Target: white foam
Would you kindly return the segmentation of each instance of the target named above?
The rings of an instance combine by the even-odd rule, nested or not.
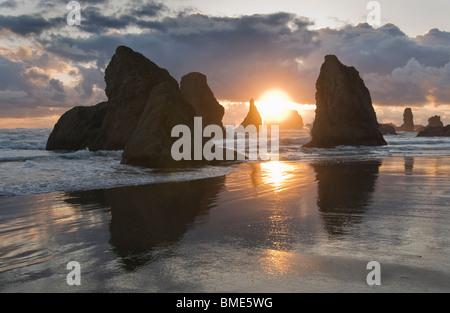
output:
[[[0,196],[13,196],[56,191],[68,191],[94,189],[128,185],[136,185],[172,181],[197,179],[216,176],[225,175],[232,171],[234,167],[205,167],[169,173],[158,172],[151,169],[120,164],[122,151],[102,151],[94,152],[87,150],[71,152],[54,152],[45,150],[45,146],[50,130],[46,129],[24,130],[0,130]],[[280,160],[305,161],[320,159],[378,159],[395,156],[424,157],[450,156],[450,138],[419,138],[413,133],[400,133],[396,136],[384,136],[389,145],[377,147],[357,147],[341,146],[331,149],[311,149],[301,147],[310,140],[309,133],[302,131],[280,131]]]

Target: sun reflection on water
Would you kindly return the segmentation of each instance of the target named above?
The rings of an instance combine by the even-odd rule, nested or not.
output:
[[[289,164],[278,161],[273,161],[271,162],[261,163],[261,167],[262,177],[264,183],[269,184],[273,186],[275,192],[280,191],[283,187],[288,181],[290,179],[294,176],[293,172],[295,168],[294,166]]]

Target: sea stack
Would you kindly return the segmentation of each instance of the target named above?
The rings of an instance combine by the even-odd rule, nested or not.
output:
[[[191,165],[195,162],[189,161],[183,162],[174,160],[171,154],[171,148],[173,144],[178,138],[171,137],[171,132],[174,126],[179,125],[184,125],[193,130],[195,111],[192,107],[182,96],[178,88],[169,81],[166,81],[154,87],[145,105],[145,108],[134,131],[123,152],[122,159],[123,164],[135,165],[153,168],[176,168]]]
[[[105,75],[106,87],[105,91],[109,104],[102,132],[102,140],[103,144],[102,149],[107,150],[123,150],[131,137],[141,117],[153,88],[163,82],[167,82],[178,89],[178,82],[170,75],[168,71],[159,67],[141,54],[125,46],[119,46],[107,67],[105,71]]]
[[[104,119],[107,110],[108,104],[106,101],[93,106],[77,106],[64,113],[57,122],[47,141],[46,150],[71,150],[69,151],[83,150],[87,148],[90,150],[98,150],[102,147],[101,138],[101,132]]]
[[[287,112],[287,116],[284,120],[279,123],[279,128],[283,130],[300,130],[304,129],[304,124],[302,116],[295,110],[288,110]]]
[[[222,119],[225,112],[224,108],[216,99],[213,93],[207,83],[207,78],[203,73],[193,72],[182,77],[180,84],[180,89],[183,96],[195,110],[195,116],[202,117],[203,128],[209,125],[218,125],[223,129]]]
[[[342,64],[335,55],[327,55],[321,68],[319,77],[316,83],[316,115],[311,133],[313,138],[305,147],[329,148],[341,145],[360,146],[360,145],[375,146],[385,145],[387,144],[382,135],[372,103],[370,93],[356,69]]]
[[[418,133],[417,137],[450,137],[450,125],[448,125],[444,127],[426,127],[425,130],[422,131]]]
[[[379,124],[379,128],[382,134],[385,135],[397,135],[395,128],[395,127],[390,124]]]
[[[250,101],[250,105],[248,114],[247,115],[241,124],[242,126],[246,127],[250,125],[253,125],[258,129],[259,126],[263,124],[262,122],[262,118],[255,104],[254,105],[254,101],[253,97]]]
[[[436,115],[436,116],[431,117],[428,119],[428,123],[427,127],[444,127],[442,120],[441,122],[441,117]]]
[[[399,131],[409,132],[413,132],[415,131],[415,127],[414,125],[412,109],[410,108],[406,108],[404,111],[403,117],[403,121],[404,121],[403,125],[398,128]]]

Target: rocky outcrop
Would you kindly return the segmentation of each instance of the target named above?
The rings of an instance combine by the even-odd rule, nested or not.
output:
[[[260,125],[262,125],[262,118],[255,104],[254,105],[254,101],[253,97],[250,101],[250,105],[248,114],[247,115],[241,124],[242,126],[246,127],[249,125],[253,125],[257,127],[257,130]]]
[[[216,99],[213,93],[207,83],[207,77],[203,74],[195,72],[194,73],[190,73],[182,77],[180,84],[180,89],[182,94],[195,110],[196,114],[195,115],[203,118],[202,121],[204,128],[208,125],[218,125],[223,129],[222,119],[225,112],[224,108]]]
[[[423,131],[426,127],[422,125],[415,125],[414,127],[414,131],[417,132]]]
[[[441,122],[441,117],[436,115],[437,116],[430,117],[428,120],[429,123],[428,123],[427,127],[444,127],[444,125],[442,121]]]
[[[328,148],[340,145],[350,145],[354,146],[365,145],[370,146],[387,145],[380,131],[375,112],[373,108],[370,93],[366,87],[357,70],[353,67],[349,67],[342,64],[335,55],[329,55],[325,57],[325,61],[321,68],[319,77],[316,83],[316,114],[315,119],[311,133],[313,139],[304,147],[313,147]]]
[[[418,133],[417,137],[450,137],[450,125],[448,125],[444,127],[426,127],[425,130],[422,131]]]
[[[47,150],[82,150],[87,148],[91,150],[98,150],[101,146],[100,135],[104,119],[108,106],[108,102],[103,102],[93,106],[78,106],[73,108],[62,115],[56,124],[48,139],[46,147]]]
[[[407,108],[404,110],[403,119],[404,123],[396,130],[400,131],[409,132],[413,132],[415,131],[413,117],[412,109],[411,108]]]
[[[176,161],[172,158],[171,151],[172,144],[179,138],[171,137],[172,128],[177,125],[186,125],[193,131],[195,111],[192,107],[182,96],[178,88],[171,83],[167,81],[155,87],[152,91],[146,103],[145,108],[135,130],[127,144],[124,150],[121,163],[156,168],[181,167],[187,165],[182,161]]]
[[[49,138],[47,146],[47,150],[78,150],[88,148],[92,150],[123,150],[134,131],[140,119],[152,89],[157,85],[165,81],[178,88],[178,82],[164,69],[160,68],[144,56],[125,46],[118,46],[116,51],[105,71],[106,87],[105,91],[109,101],[93,107],[77,107],[65,113],[58,122]]]
[[[279,128],[283,130],[301,130],[304,128],[304,124],[302,116],[295,110],[288,110],[287,117],[279,124]]]
[[[440,116],[434,116],[430,118],[429,117],[428,122],[429,122],[427,127],[418,133],[417,137],[449,137],[450,135],[450,125],[444,126]]]
[[[123,150],[131,137],[140,120],[153,88],[163,82],[167,82],[178,89],[178,83],[166,70],[159,67],[144,56],[125,46],[119,46],[116,51],[105,71],[106,90],[105,90],[109,104],[102,132],[102,149],[107,150]]]
[[[397,134],[395,128],[390,124],[379,124],[379,128],[383,136],[384,135],[395,135]]]

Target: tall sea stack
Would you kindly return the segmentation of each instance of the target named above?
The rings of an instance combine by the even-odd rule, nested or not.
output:
[[[139,122],[153,88],[163,82],[167,82],[178,90],[178,82],[171,76],[167,70],[161,68],[141,54],[125,46],[118,46],[116,51],[105,71],[105,75],[106,87],[105,92],[108,98],[108,108],[103,126],[102,137],[103,144],[102,149],[107,150],[123,150],[131,137]]]
[[[415,126],[414,125],[412,109],[410,108],[406,108],[404,111],[403,117],[403,121],[404,121],[403,125],[398,128],[399,131],[412,132],[416,131],[415,130]]]
[[[195,110],[197,116],[202,117],[202,123],[203,127],[210,125],[217,125],[223,128],[222,119],[225,112],[224,108],[216,99],[213,93],[207,83],[207,77],[203,74],[197,72],[193,72],[182,77],[180,84],[180,90],[183,96]]]
[[[386,145],[386,142],[381,134],[369,91],[355,68],[346,66],[341,63],[335,55],[327,55],[321,68],[319,77],[316,83],[316,115],[311,133],[313,139],[304,147],[310,147],[329,148],[341,145],[359,146],[360,145],[375,146]]]
[[[247,115],[241,124],[242,126],[246,127],[249,125],[253,125],[257,127],[257,128],[264,123],[262,123],[262,118],[255,104],[254,105],[254,101],[253,97],[250,101],[250,105],[248,114]]]

